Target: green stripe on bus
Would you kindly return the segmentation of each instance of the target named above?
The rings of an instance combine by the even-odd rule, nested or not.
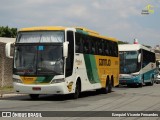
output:
[[[86,35],[90,34],[88,32],[81,30],[77,29],[76,31],[79,33],[81,33]]]
[[[53,76],[48,76],[44,77],[37,77],[37,78],[35,82],[36,83],[50,83],[53,78]]]
[[[85,54],[84,57],[86,67],[87,73],[88,78],[91,83],[100,83],[100,80],[98,75],[98,71],[96,65],[96,61],[94,55],[89,55]]]

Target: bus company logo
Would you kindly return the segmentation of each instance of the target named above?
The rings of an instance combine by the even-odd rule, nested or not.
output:
[[[42,117],[42,114],[38,112],[37,113],[35,112],[0,112],[2,113],[1,116],[2,117],[6,118],[15,117]]]
[[[2,112],[2,117],[12,117],[12,116],[11,112]]]
[[[82,65],[82,60],[78,60],[76,59],[77,66],[78,65]]]
[[[146,8],[142,10],[141,14],[144,15],[153,14],[154,12],[154,6],[153,6],[149,4],[145,7]]]
[[[109,59],[99,59],[99,66],[111,66],[111,60]]]

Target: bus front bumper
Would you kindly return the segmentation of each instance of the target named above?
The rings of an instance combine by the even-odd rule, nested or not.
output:
[[[139,81],[136,79],[120,79],[119,82],[119,84],[124,85],[139,84]]]
[[[69,92],[68,88],[65,82],[53,84],[41,85],[32,85],[17,83],[14,82],[13,85],[14,85],[14,89],[16,93],[29,94],[68,94],[72,92]]]

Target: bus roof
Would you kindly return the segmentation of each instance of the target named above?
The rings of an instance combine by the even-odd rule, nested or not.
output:
[[[18,31],[20,32],[24,32],[27,31],[25,32],[30,31],[42,31],[47,30],[45,31],[49,30],[47,31],[56,30],[64,30],[68,28],[74,28],[75,30],[80,32],[81,30],[81,33],[86,34],[97,37],[104,39],[113,40],[111,41],[116,41],[117,43],[118,40],[114,38],[100,35],[98,32],[92,30],[82,27],[71,27],[57,26],[39,26],[41,27],[36,27],[22,28]]]
[[[145,49],[143,50],[151,51],[151,49],[144,46],[140,44],[120,44],[119,46],[118,44],[119,50],[120,51],[136,51],[140,49]]]
[[[106,39],[118,42],[118,40],[116,38],[105,36],[100,35],[98,32],[92,30],[82,27],[75,27],[75,29],[81,33],[86,34],[100,38],[105,39]]]
[[[36,31],[49,30],[49,31],[52,30],[65,30],[66,28],[67,27],[59,26],[43,26],[39,27],[35,27],[23,28],[18,31]]]

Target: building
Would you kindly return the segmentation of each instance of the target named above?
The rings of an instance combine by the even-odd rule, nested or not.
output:
[[[156,59],[158,61],[160,61],[160,45],[158,45],[155,47]]]
[[[14,38],[8,38],[0,37],[0,87],[12,86],[12,69],[13,59],[7,58],[5,54],[5,47],[6,43],[11,42],[15,42],[16,39]]]

